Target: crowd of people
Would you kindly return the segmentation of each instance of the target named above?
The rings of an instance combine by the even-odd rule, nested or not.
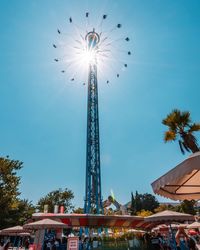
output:
[[[124,239],[127,243],[128,248],[131,250],[175,250],[173,249],[182,250],[200,250],[200,234],[198,230],[193,230],[193,235],[190,234],[190,232],[185,230],[184,227],[179,227],[177,231],[173,230],[173,231],[170,230],[166,232],[162,232],[162,234],[158,231],[152,232],[150,233],[146,232],[146,234],[129,237],[125,237]],[[48,234],[45,238],[42,248],[44,250],[58,250],[67,249],[67,243],[70,236],[75,236],[71,234],[61,239],[55,237],[55,234]],[[103,238],[99,237],[90,237],[85,236],[79,237],[78,246],[79,250],[104,249],[105,245]],[[0,239],[0,250],[8,250],[9,247],[14,246],[14,243],[8,238]],[[29,249],[30,241],[29,237],[24,237],[26,238],[16,241],[17,247],[21,247],[25,249]],[[118,240],[115,240],[115,243],[119,243]]]
[[[26,250],[28,250],[29,249],[30,241],[29,237],[24,237],[23,239],[19,237],[16,236],[14,241],[9,238],[11,237],[5,237],[7,238],[2,237],[0,241],[0,250],[8,250],[8,248],[14,248],[12,247],[22,248]]]
[[[198,233],[192,236],[186,233],[185,229],[180,227],[175,234],[173,231],[168,234],[164,234],[156,233],[154,232],[150,234],[146,233],[144,236],[144,240],[146,247],[146,249],[153,250],[170,250],[174,249],[181,250],[199,250],[200,238],[199,234]]]
[[[125,239],[127,245],[130,250],[168,250],[175,250],[173,249],[182,250],[200,250],[198,246],[200,242],[200,237],[198,233],[192,236],[186,233],[185,228],[180,228],[175,232],[170,232],[163,234],[156,232],[146,233],[142,236],[134,236],[130,239]],[[104,240],[100,237],[79,237],[79,247],[78,245],[79,250],[103,249],[105,246]],[[67,243],[67,238],[65,238],[63,242],[58,239],[49,240],[44,242],[44,250],[59,250],[66,249]]]
[[[45,240],[44,242],[44,246],[43,249],[46,250],[60,250],[61,248],[61,240],[56,238],[56,239],[49,240]]]
[[[3,241],[5,240],[1,239],[0,244],[0,250],[7,250],[8,249],[10,244],[10,240]]]
[[[99,236],[98,238],[96,237],[90,238],[92,237],[79,237],[79,250],[88,250],[97,248],[101,247],[102,243],[102,240]]]

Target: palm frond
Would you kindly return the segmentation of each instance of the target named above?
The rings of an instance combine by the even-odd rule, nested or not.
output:
[[[170,130],[174,131],[175,132],[177,127],[176,126],[176,125],[173,120],[171,116],[167,116],[166,118],[162,120],[162,124],[168,126]]]
[[[178,125],[180,124],[180,118],[181,112],[179,110],[175,109],[169,114],[168,114],[166,118],[162,120],[162,124],[163,124],[169,127],[170,129],[171,130],[175,132],[177,132]]]
[[[170,131],[166,131],[164,135],[164,140],[165,142],[172,141],[176,140],[176,133],[174,131],[168,130]]]
[[[189,125],[191,122],[190,116],[190,112],[188,111],[183,111],[182,113],[181,111],[180,118],[180,123],[181,123],[183,127],[188,126],[189,126]]]
[[[180,124],[181,122],[181,111],[178,109],[174,109],[171,113],[173,120],[176,124]]]
[[[183,154],[185,154],[185,152],[183,148],[183,142],[179,140],[178,143],[179,141],[179,146],[182,153]]]
[[[190,125],[190,129],[187,131],[190,133],[198,131],[200,131],[200,123],[192,123],[194,124]]]
[[[184,142],[189,150],[194,153],[198,151],[199,151],[198,143],[196,137],[191,133],[187,133],[183,134],[183,136],[181,136]]]
[[[187,133],[187,138],[191,141],[193,141],[196,145],[197,143],[197,138],[191,133],[193,132],[188,133],[190,132]]]
[[[182,142],[182,144],[187,152],[191,152],[191,151],[188,147],[185,142]]]

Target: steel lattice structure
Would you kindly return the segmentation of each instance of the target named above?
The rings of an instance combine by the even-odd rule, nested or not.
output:
[[[122,56],[115,53],[120,53],[131,56],[131,51],[125,49],[121,46],[116,47],[117,43],[121,41],[130,41],[129,37],[122,37],[111,40],[110,34],[123,27],[119,23],[112,28],[106,31],[103,31],[103,21],[108,18],[106,14],[103,15],[100,23],[97,27],[98,32],[97,32],[89,26],[89,12],[85,12],[86,21],[86,30],[80,29],[78,25],[73,22],[72,17],[69,18],[69,22],[78,35],[78,37],[74,39],[74,46],[69,46],[66,54],[59,58],[54,59],[55,62],[64,62],[64,68],[60,71],[65,74],[67,69],[74,67],[77,70],[77,62],[82,62],[82,66],[86,66],[83,64],[88,64],[88,88],[87,111],[87,131],[86,154],[86,184],[85,188],[84,211],[87,214],[103,214],[103,206],[101,188],[101,178],[100,155],[99,123],[98,96],[97,67],[99,67],[99,63],[105,64],[105,61],[113,61],[115,67],[119,62],[120,69],[125,70],[127,67],[127,63],[118,59]],[[69,44],[65,42],[63,43],[53,44],[53,48],[61,48],[65,49]],[[72,38],[73,37],[60,29],[56,29],[58,34]],[[76,74],[72,74],[70,78],[70,82],[75,82],[76,78]],[[119,78],[119,71],[115,71],[116,77]],[[109,84],[110,82],[107,78],[106,83]],[[84,87],[86,84],[84,81],[83,83]],[[93,30],[89,32],[88,30]]]
[[[98,95],[97,72],[97,66],[96,55],[95,53],[98,48],[98,44],[100,39],[98,34],[94,30],[86,35],[87,46],[89,51],[94,54],[94,58],[89,62],[88,77],[88,92],[87,115],[87,141],[86,148],[87,146],[86,155],[86,182],[85,197],[84,212],[88,214],[99,214],[103,212],[102,202],[101,187],[101,182],[100,159],[100,152],[99,129],[99,123],[98,100]]]
[[[102,213],[103,209],[102,205],[101,184],[100,158],[100,153],[99,130],[99,125],[98,102],[98,95],[97,72],[97,68],[96,64],[89,64],[88,88],[88,102],[87,109],[88,107],[87,114],[87,141],[86,148],[87,146],[86,157],[86,183],[85,198],[84,213],[94,213],[98,214]]]

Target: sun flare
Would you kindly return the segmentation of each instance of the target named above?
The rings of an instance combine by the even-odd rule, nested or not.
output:
[[[63,48],[61,51],[65,53],[60,54],[60,58],[55,58],[54,61],[61,62],[63,68],[60,72],[70,74],[70,81],[84,81],[86,74],[87,76],[88,70],[90,65],[97,65],[100,78],[103,75],[104,80],[107,84],[111,81],[109,79],[114,73],[117,79],[127,66],[128,65],[122,55],[130,57],[131,53],[122,42],[129,42],[129,37],[118,37],[117,32],[115,32],[123,26],[120,24],[115,25],[114,27],[110,29],[106,26],[106,28],[103,28],[104,21],[107,19],[107,15],[103,15],[102,19],[100,24],[96,25],[96,30],[89,24],[89,13],[86,13],[86,27],[84,28],[74,23],[71,17],[69,19],[70,27],[72,30],[71,34],[66,33],[57,28],[57,31],[60,37],[64,37],[62,43],[57,44],[53,44],[53,48]]]

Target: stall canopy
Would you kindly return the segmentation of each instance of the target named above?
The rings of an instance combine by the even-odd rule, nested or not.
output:
[[[187,226],[188,229],[191,229],[200,228],[200,222],[195,222]]]
[[[174,168],[156,180],[151,184],[154,192],[155,193],[173,200],[186,200],[184,199],[191,200],[196,200],[200,199],[200,181],[199,183],[200,177],[200,152],[198,152],[193,154]]]
[[[160,231],[165,230],[169,230],[170,228],[174,229],[183,228],[187,228],[188,224],[176,224],[172,223],[170,226],[167,224],[160,224],[154,228],[152,229],[155,230],[162,230]]]
[[[60,213],[56,214],[52,213],[36,213],[34,214],[33,215],[33,219],[37,219],[35,220],[46,218],[56,219],[66,224],[71,227],[90,227],[94,228],[105,227],[112,228],[110,227],[118,228],[116,227],[135,228],[145,228],[148,223],[144,223],[144,218],[139,216],[119,215],[104,215],[82,214],[68,214]]]
[[[168,223],[172,224],[172,222],[178,222],[193,221],[195,220],[194,216],[189,214],[182,213],[166,210],[152,215],[145,218],[146,223],[147,222],[163,223]]]
[[[69,226],[65,224],[64,223],[56,221],[57,220],[47,219],[43,219],[35,222],[34,222],[26,224],[22,227],[25,229],[57,229],[66,228]]]
[[[28,232],[21,226],[13,226],[15,227],[11,227],[3,229],[2,229],[0,234],[2,235],[13,236],[15,235],[16,236],[21,234],[22,233]]]

